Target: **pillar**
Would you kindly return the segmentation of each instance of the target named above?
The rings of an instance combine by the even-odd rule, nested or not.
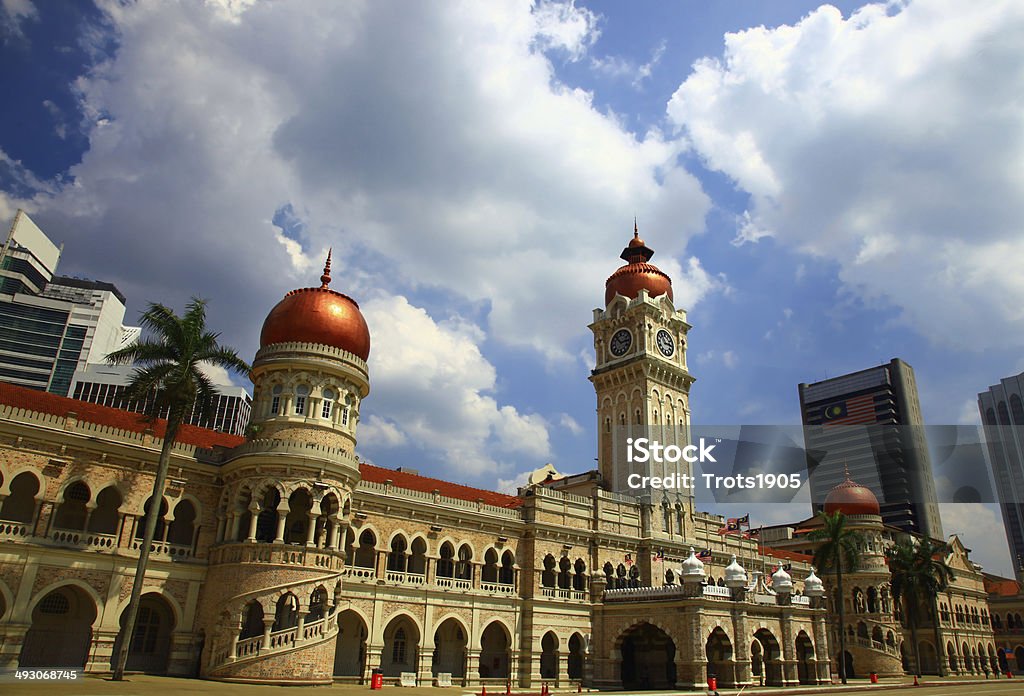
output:
[[[309,512],[308,515],[306,546],[311,547],[315,546],[316,521],[317,517],[316,513]]]
[[[247,531],[247,542],[256,542],[256,534],[259,510],[258,506],[255,504],[249,508],[250,514],[249,528]],[[165,525],[166,530],[167,525]]]
[[[283,544],[285,531],[287,514],[291,511],[286,507],[283,508],[279,506],[277,509],[277,525],[274,542],[276,544]]]
[[[270,646],[270,636],[275,619],[273,616],[269,617],[265,616],[263,619],[264,625],[263,644],[262,646],[263,650],[269,650]],[[235,652],[233,648],[232,652],[233,656]],[[236,635],[235,643],[237,643],[237,637]]]

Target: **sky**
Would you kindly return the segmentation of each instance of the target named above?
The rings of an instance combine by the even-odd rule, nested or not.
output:
[[[371,394],[363,405],[358,435],[361,456],[381,466],[400,466],[482,487],[512,489],[545,461],[568,473],[593,468],[596,448],[590,321],[634,223],[673,282],[677,305],[688,311],[693,421],[706,424],[798,424],[797,385],[902,358],[914,367],[927,424],[977,424],[976,394],[1024,367],[1024,240],[1024,54],[1024,4],[935,0],[885,3],[733,2],[268,2],[249,0],[72,3],[0,0],[0,81],[7,96],[0,117],[0,218],[9,221],[20,206],[65,250],[58,272],[114,282],[128,298],[128,323],[151,301],[182,308],[192,295],[210,299],[210,324],[247,359],[254,355],[263,318],[287,290],[316,285],[328,247],[334,249],[332,287],[357,299],[372,331]],[[944,507],[945,530],[959,532],[985,569],[1008,574],[1011,564],[994,507]],[[764,511],[766,523],[809,513],[809,509]]]

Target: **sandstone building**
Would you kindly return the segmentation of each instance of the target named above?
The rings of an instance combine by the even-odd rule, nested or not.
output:
[[[373,668],[408,684],[591,685],[628,688],[693,687],[714,674],[722,685],[828,683],[832,674],[824,587],[800,552],[764,549],[755,541],[717,534],[725,520],[696,510],[690,497],[666,493],[631,495],[623,486],[617,448],[628,433],[655,432],[665,442],[687,443],[690,423],[686,314],[673,305],[670,279],[649,261],[653,253],[636,234],[621,256],[627,262],[607,280],[605,306],[594,313],[597,406],[600,432],[598,471],[529,485],[515,497],[359,462],[356,447],[361,402],[370,395],[370,333],[355,301],[330,288],[329,259],[319,286],[291,291],[266,317],[251,375],[255,390],[247,438],[184,425],[173,452],[168,488],[160,501],[148,500],[164,427],[128,412],[0,383],[0,667],[78,666],[90,671],[108,671],[129,594],[146,510],[156,505],[160,516],[128,669],[238,681],[307,684],[366,679]]]

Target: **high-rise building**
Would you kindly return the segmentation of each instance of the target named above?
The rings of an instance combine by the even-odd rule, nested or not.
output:
[[[893,359],[889,363],[811,384],[801,383],[799,389],[812,502],[815,511],[821,507],[829,491],[850,477],[868,487],[880,501],[882,518],[887,525],[939,539],[943,537],[930,459],[914,374],[911,366],[899,359]]]
[[[126,388],[135,369],[129,365],[88,364],[84,369],[75,370],[69,393],[72,398],[115,408],[141,413],[146,410],[147,403],[129,400],[126,396]],[[251,416],[252,396],[242,387],[229,384],[215,384],[218,395],[211,414],[206,418],[194,410],[185,421],[190,424],[240,436],[244,435]],[[167,418],[166,408],[158,417]]]
[[[139,328],[123,326],[126,299],[113,284],[53,275],[62,252],[23,211],[18,210],[4,244],[0,266],[0,379],[61,395],[67,395],[74,372],[92,362],[101,362],[109,352],[136,340]]]
[[[978,395],[978,403],[990,460],[1007,537],[1015,568],[1020,569],[1024,564],[1024,464],[1024,430],[1019,426],[1024,426],[1024,372],[1015,376],[1005,378]]]

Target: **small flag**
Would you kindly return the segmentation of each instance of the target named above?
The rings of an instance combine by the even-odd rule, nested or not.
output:
[[[739,518],[738,517],[737,522],[741,525],[749,527],[749,513]]]
[[[756,539],[760,537],[761,529],[750,529],[743,534],[743,538],[748,539]]]
[[[729,518],[725,526],[721,527],[717,532],[721,535],[739,534],[741,530],[738,518]]]
[[[627,553],[629,554],[626,554],[624,559],[626,564],[628,565],[632,565],[633,561],[631,553]]]
[[[657,553],[652,554],[652,559],[655,560],[663,560],[664,558],[664,553],[663,549],[659,549],[655,552]]]
[[[697,555],[698,559],[711,558],[712,556],[712,551],[709,549],[705,549],[700,551]]]

